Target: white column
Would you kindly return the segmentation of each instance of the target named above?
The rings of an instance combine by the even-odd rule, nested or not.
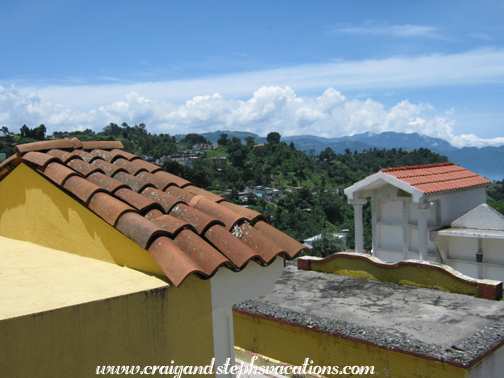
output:
[[[368,201],[365,199],[356,199],[348,201],[354,206],[355,235],[355,251],[358,253],[364,253],[363,242],[363,227],[362,206]]]
[[[427,247],[428,243],[427,214],[427,211],[430,205],[429,203],[418,203],[418,242],[419,256],[420,260],[427,261],[428,259],[428,251]]]
[[[212,310],[214,344],[215,366],[215,376],[218,378],[233,378],[235,374],[217,374],[217,367],[227,365],[230,367],[235,365],[234,352],[234,338],[232,305],[238,303],[264,295],[272,291],[275,283],[282,273],[284,265],[282,258],[277,257],[275,261],[267,267],[262,267],[251,261],[245,269],[237,273],[222,267],[219,270],[211,280]]]

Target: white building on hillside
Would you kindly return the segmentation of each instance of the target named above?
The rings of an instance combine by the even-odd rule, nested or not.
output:
[[[372,220],[373,254],[382,260],[394,262],[410,259],[426,260],[450,263],[443,251],[439,250],[434,242],[435,236],[430,237],[429,233],[434,230],[438,230],[449,227],[451,223],[482,204],[486,204],[486,187],[492,182],[451,162],[418,166],[383,169],[350,187],[345,190],[349,203],[354,204],[356,252],[363,252],[363,234],[362,207],[371,197]],[[476,262],[475,252],[466,256]],[[465,270],[461,273],[468,274]],[[503,273],[500,279],[504,279]]]

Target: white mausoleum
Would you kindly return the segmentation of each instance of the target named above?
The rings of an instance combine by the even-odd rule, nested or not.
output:
[[[504,252],[502,259],[495,259],[497,245],[502,241],[482,231],[486,227],[501,227],[501,223],[491,226],[486,223],[480,223],[478,232],[465,232],[466,240],[460,241],[461,236],[454,231],[449,235],[441,229],[453,227],[452,222],[460,218],[467,221],[475,216],[462,217],[486,202],[486,188],[492,182],[451,162],[425,165],[383,169],[350,187],[345,190],[349,203],[354,205],[356,252],[363,252],[363,232],[362,207],[370,198],[372,209],[372,237],[373,255],[385,261],[395,262],[410,259],[427,260],[448,264],[465,274],[480,278],[504,279]],[[490,267],[486,269],[478,268],[478,264],[492,263],[503,264],[498,270],[498,278]],[[485,256],[484,246],[489,247],[488,258],[483,257],[483,263],[478,263],[475,256],[478,251]],[[468,244],[476,244],[475,248],[470,249]],[[498,230],[492,229],[492,235]]]

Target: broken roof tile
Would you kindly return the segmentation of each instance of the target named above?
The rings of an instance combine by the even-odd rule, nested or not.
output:
[[[158,203],[147,197],[135,192],[128,188],[119,188],[114,194],[114,196],[129,204],[129,205],[138,210],[141,214],[145,214],[154,209],[158,209],[159,211],[163,211],[163,207]]]
[[[94,194],[88,204],[89,209],[93,211],[108,223],[115,227],[119,218],[126,212],[134,212],[135,210],[130,206],[116,198],[106,193],[99,192]]]

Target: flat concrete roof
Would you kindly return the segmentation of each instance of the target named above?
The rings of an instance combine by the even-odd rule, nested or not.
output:
[[[289,262],[280,278],[277,282],[272,293],[237,306],[238,309],[273,317],[299,324],[406,350],[433,355],[447,347],[456,346],[465,351],[474,343],[481,343],[483,332],[489,333],[489,340],[477,347],[484,351],[504,339],[504,301],[494,301],[477,298],[467,295],[450,293],[437,290],[318,272],[298,270],[295,262]]]
[[[44,247],[27,242],[0,237],[0,320],[57,309],[58,308],[70,306],[168,286],[165,281],[128,268]]]

